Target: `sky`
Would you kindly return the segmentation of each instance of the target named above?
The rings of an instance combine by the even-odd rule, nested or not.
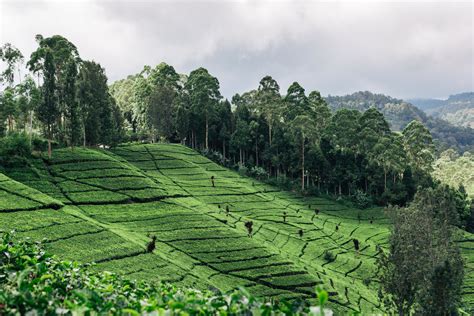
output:
[[[28,58],[37,45],[34,38],[37,33],[46,37],[57,34],[63,35],[77,46],[82,59],[94,60],[104,66],[110,83],[138,72],[146,65],[153,66],[162,62],[171,63],[179,73],[187,73],[202,66],[219,79],[222,94],[227,97],[257,88],[261,78],[270,74],[279,84],[283,95],[291,82],[298,81],[307,91],[318,90],[324,95],[342,95],[361,90],[367,90],[400,98],[430,97],[443,98],[456,93],[474,90],[474,6],[472,1],[457,2],[453,1],[260,1],[142,0],[137,1],[105,0],[45,1],[0,0],[0,44],[11,42]]]

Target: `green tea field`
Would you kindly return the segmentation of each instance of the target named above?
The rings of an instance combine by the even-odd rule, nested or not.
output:
[[[330,293],[330,307],[337,311],[358,311],[367,313],[380,311],[375,262],[379,247],[386,246],[389,233],[389,224],[381,208],[361,210],[350,208],[327,199],[312,197],[302,197],[242,176],[216,164],[187,147],[171,144],[152,144],[148,145],[123,145],[112,150],[74,149],[55,150],[52,160],[42,157],[31,158],[26,167],[5,168],[0,176],[0,231],[16,230],[18,235],[38,240],[46,238],[47,249],[61,258],[85,262],[95,262],[94,269],[120,272],[128,278],[171,282],[177,285],[226,291],[242,286],[257,296],[278,299],[313,299],[315,285],[322,285]],[[463,299],[469,305],[474,305],[474,236],[465,232],[463,238],[459,240],[466,266]],[[146,246],[152,236],[156,236],[156,250],[152,253],[146,252]],[[244,223],[253,222],[251,237]],[[355,252],[353,239],[359,240],[360,250]]]

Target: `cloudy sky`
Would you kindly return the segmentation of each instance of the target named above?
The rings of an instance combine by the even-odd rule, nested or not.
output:
[[[95,60],[104,66],[111,82],[140,71],[144,65],[154,65],[163,61],[173,65],[179,73],[187,73],[202,65],[220,80],[222,93],[227,97],[256,88],[260,79],[267,74],[274,76],[284,91],[292,81],[298,81],[307,91],[318,90],[324,95],[339,95],[361,90],[368,90],[402,98],[419,97],[444,97],[455,93],[474,90],[474,51],[473,3],[469,1],[460,2],[448,1],[400,1],[396,2],[376,1],[196,1],[131,1],[110,0],[42,1],[0,0],[0,43],[11,42],[28,57],[35,48],[34,34],[50,35],[61,34],[77,45],[82,58]]]

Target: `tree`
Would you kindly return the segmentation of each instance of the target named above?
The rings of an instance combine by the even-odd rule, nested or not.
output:
[[[2,93],[1,98],[1,107],[2,117],[5,117],[7,120],[7,131],[12,133],[15,119],[18,113],[18,105],[17,103],[15,89],[11,87],[7,87]]]
[[[325,100],[323,99],[318,91],[311,91],[308,97],[308,105],[314,115],[314,130],[316,138],[315,140],[318,145],[323,134],[331,119],[331,112]]]
[[[113,143],[114,131],[122,132],[118,125],[121,123],[116,121],[116,115],[114,115],[117,106],[114,99],[109,93],[105,71],[100,65],[92,61],[84,61],[81,65],[78,82],[78,100],[80,109],[82,114],[83,130],[83,144],[93,145],[102,144],[109,145]]]
[[[300,153],[301,175],[301,188],[303,192],[305,187],[304,181],[305,177],[305,143],[307,139],[312,137],[313,131],[313,122],[309,115],[297,115],[291,122],[291,130],[295,138],[299,140],[300,144]]]
[[[30,141],[31,143],[33,128],[33,115],[36,110],[41,102],[42,97],[40,88],[36,86],[35,82],[31,76],[27,76],[23,82],[17,86],[19,93],[20,97],[20,101],[19,110],[23,113],[25,122],[25,128],[27,124],[26,121],[28,120],[29,131]]]
[[[66,75],[64,87],[64,91],[65,103],[66,107],[65,112],[66,118],[68,119],[69,125],[67,130],[67,134],[69,139],[69,143],[72,148],[80,142],[81,132],[81,118],[79,110],[79,105],[77,101],[77,92],[76,81],[78,74],[76,62],[74,60],[70,60],[67,64]]]
[[[207,70],[201,67],[191,72],[188,79],[185,84],[185,89],[189,97],[189,101],[191,104],[191,111],[199,115],[204,117],[205,127],[205,149],[209,149],[209,120],[215,109],[219,100],[222,98],[219,89],[219,82],[216,77],[211,76]]]
[[[31,72],[41,74],[42,72],[45,76],[46,58],[47,53],[51,55],[52,64],[54,65],[55,87],[55,92],[60,113],[57,118],[57,135],[60,141],[65,142],[66,134],[66,119],[68,110],[68,106],[67,102],[72,100],[73,96],[69,95],[74,91],[69,87],[71,78],[67,76],[70,71],[70,64],[77,64],[81,62],[76,46],[64,37],[59,35],[55,35],[50,37],[45,38],[41,35],[37,35],[36,39],[39,47],[32,53],[30,59],[27,64]]]
[[[0,82],[5,82],[11,87],[13,86],[15,74],[15,70],[18,69],[18,76],[21,84],[20,64],[24,62],[24,57],[19,49],[18,49],[9,43],[5,43],[0,49],[0,60],[6,63],[6,67],[4,71],[0,75]]]
[[[418,192],[410,206],[404,209],[398,208],[389,208],[388,213],[393,222],[392,232],[389,238],[389,252],[387,256],[381,251],[378,261],[381,285],[380,294],[386,307],[395,310],[400,315],[409,315],[414,309],[425,315],[452,315],[459,304],[463,274],[463,264],[458,247],[455,241],[453,227],[447,219],[449,213],[444,207],[450,202],[431,189]],[[450,272],[450,278],[445,277]]]
[[[57,120],[60,114],[57,98],[55,93],[56,89],[55,70],[52,53],[48,50],[46,50],[45,55],[44,66],[43,71],[44,75],[43,94],[43,99],[38,108],[37,115],[39,120],[45,125],[46,135],[48,139],[48,157],[51,158],[51,143]]]
[[[281,97],[279,91],[279,86],[277,82],[270,76],[266,76],[261,79],[257,92],[256,105],[258,110],[265,118],[267,122],[268,126],[268,135],[270,147],[272,144],[272,129],[281,112]]]
[[[167,139],[171,139],[175,130],[174,125],[174,120],[173,120],[176,96],[175,91],[170,87],[166,85],[157,85],[149,98],[149,105],[147,111],[148,121],[151,127],[153,136],[153,141],[156,141],[157,135],[162,136]]]
[[[299,115],[303,115],[308,114],[309,110],[309,105],[308,98],[306,97],[304,88],[300,86],[298,82],[293,82],[289,87],[287,91],[287,95],[285,97],[285,104],[287,108],[285,110],[285,117],[288,122],[292,121]]]
[[[416,171],[427,174],[432,171],[432,164],[434,160],[434,146],[432,137],[428,129],[423,124],[418,121],[414,120],[406,126],[402,133],[404,137],[404,147],[409,161]]]

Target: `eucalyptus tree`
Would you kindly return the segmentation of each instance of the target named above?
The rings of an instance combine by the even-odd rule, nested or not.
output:
[[[312,91],[308,96],[308,105],[314,115],[314,130],[316,138],[315,141],[319,144],[322,136],[326,128],[330,122],[332,115],[328,105],[324,99],[318,91]]]
[[[24,61],[24,57],[19,49],[15,47],[10,43],[5,43],[0,49],[0,60],[6,63],[5,69],[0,75],[0,82],[6,82],[8,86],[12,87],[15,80],[15,71],[18,70],[18,77],[21,84],[21,72],[20,74],[21,65]]]
[[[0,93],[0,105],[1,105],[0,109],[2,121],[1,124],[3,127],[4,123],[5,118],[7,122],[7,131],[9,132],[13,131],[15,118],[18,114],[18,108],[16,96],[16,89],[12,87],[7,87]]]
[[[299,140],[300,144],[300,157],[301,179],[301,190],[305,189],[305,154],[305,145],[307,140],[314,138],[314,127],[313,118],[309,115],[305,114],[301,114],[292,119],[290,123],[290,129],[295,139]]]
[[[307,97],[305,94],[305,89],[297,82],[293,82],[289,87],[286,95],[284,99],[285,103],[284,115],[287,122],[291,122],[293,120],[299,115],[303,115],[309,112],[310,108],[309,107],[309,102]]]
[[[18,92],[20,96],[19,105],[19,111],[23,114],[25,129],[28,124],[28,128],[31,142],[33,126],[33,116],[38,107],[41,102],[42,97],[40,87],[38,87],[31,76],[27,76],[23,82],[17,86]]]
[[[279,91],[280,88],[277,82],[270,76],[266,76],[261,79],[257,92],[256,105],[259,112],[263,115],[267,122],[268,128],[268,133],[269,145],[272,146],[272,130],[275,124],[278,120],[280,118],[282,105],[282,100]]]
[[[37,117],[45,126],[45,131],[48,141],[48,157],[51,158],[51,144],[59,115],[60,115],[60,111],[56,93],[56,85],[55,68],[52,51],[46,50],[44,57],[44,63],[42,69],[44,80],[42,88],[43,92],[42,91],[43,98],[37,110]]]
[[[185,84],[184,88],[189,98],[191,112],[204,117],[205,131],[205,149],[209,149],[209,123],[211,116],[215,110],[220,99],[222,98],[219,89],[219,82],[216,77],[210,75],[206,69],[201,67],[191,72]]]
[[[435,150],[432,137],[429,131],[421,122],[414,120],[408,124],[402,132],[404,147],[409,163],[413,166],[416,171],[427,174],[432,171],[432,165],[434,161],[434,150]]]
[[[55,81],[54,87],[57,98],[58,107],[60,112],[57,118],[58,122],[57,127],[58,135],[61,141],[65,141],[66,135],[66,122],[67,112],[71,111],[67,108],[76,106],[70,101],[74,100],[75,90],[70,88],[70,82],[71,78],[69,73],[73,64],[77,68],[81,62],[80,56],[76,46],[64,37],[60,35],[55,35],[45,38],[41,35],[37,35],[36,39],[39,47],[31,54],[30,59],[27,64],[31,72],[40,74],[41,72],[45,76],[46,61],[45,60],[47,54],[51,55],[51,62],[53,65]]]
[[[81,65],[77,86],[78,99],[80,111],[82,115],[83,142],[84,146],[89,145],[105,144],[108,145],[112,143],[114,134],[119,128],[117,120],[114,114],[115,108],[118,108],[114,100],[109,93],[105,71],[100,65],[92,61],[84,61]]]

